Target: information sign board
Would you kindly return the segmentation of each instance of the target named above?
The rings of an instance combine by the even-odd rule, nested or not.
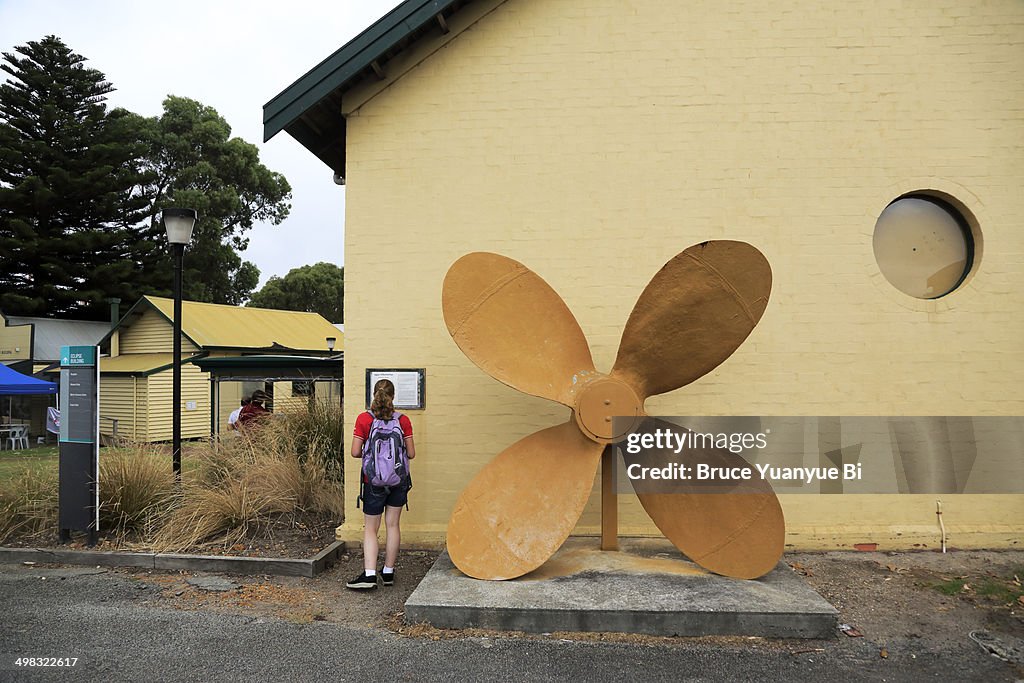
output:
[[[368,408],[372,399],[373,388],[380,379],[388,379],[394,384],[396,392],[394,403],[395,408],[419,410],[425,408],[425,369],[366,369],[366,404]]]
[[[60,384],[59,477],[59,527],[61,540],[69,540],[71,530],[88,531],[91,543],[95,542],[98,529],[98,475],[99,422],[98,418],[99,382],[98,348],[86,346],[64,346],[61,350]]]

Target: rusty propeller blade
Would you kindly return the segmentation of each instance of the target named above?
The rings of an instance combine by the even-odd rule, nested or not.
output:
[[[486,465],[464,489],[456,503],[447,529],[447,547],[453,562],[464,574],[479,579],[499,580],[516,578],[539,567],[561,546],[577,522],[588,500],[604,446],[583,436],[576,424],[568,422],[535,433],[511,445]]]
[[[476,365],[496,379],[523,392],[554,400],[574,408],[575,421],[540,431],[510,446],[480,471],[460,495],[449,522],[447,541],[453,563],[467,575],[482,579],[512,579],[538,568],[558,549],[577,522],[589,496],[603,447],[621,437],[610,424],[613,415],[641,416],[644,398],[679,388],[712,370],[732,354],[757,324],[766,307],[771,287],[771,270],[760,251],[742,242],[712,241],[691,247],[668,262],[643,291],[626,325],[611,376],[596,374],[588,345],[571,311],[549,285],[522,264],[497,254],[475,253],[462,257],[450,269],[444,283],[442,305],[447,326],[455,342]],[[717,574],[752,579],[771,571],[781,556],[785,533],[781,507],[770,485],[758,479],[711,493],[707,486],[683,483],[671,490],[637,490],[642,505],[664,534],[694,561]],[[740,456],[721,448],[684,455],[689,466],[750,467]],[[661,454],[653,453],[650,462],[664,462]]]
[[[770,484],[760,478],[756,470],[739,455],[724,448],[683,449],[680,453],[645,449],[641,454],[631,455],[624,449],[623,454],[627,466],[636,462],[642,467],[662,467],[668,462],[679,462],[690,468],[691,477],[695,477],[699,463],[710,467],[746,470],[753,477],[749,480],[697,479],[644,482],[631,479],[642,506],[664,535],[681,551],[696,563],[715,573],[735,578],[754,579],[772,571],[784,551],[785,525],[782,509]],[[678,434],[690,431],[681,426],[647,417],[638,430],[644,432],[667,428]]]
[[[470,360],[492,377],[518,390],[572,407],[571,388],[576,377],[593,373],[594,367],[589,347],[576,319],[558,294],[541,278],[525,266],[515,260],[493,253],[477,252],[464,255],[451,266],[443,283],[442,306],[446,325],[455,342]]]
[[[759,250],[743,242],[719,240],[694,245],[673,258],[654,276],[637,301],[624,329],[612,375],[629,383],[642,398],[671,391],[690,383],[714,369],[732,354],[747,337],[759,321],[767,305],[772,279],[770,266]]]

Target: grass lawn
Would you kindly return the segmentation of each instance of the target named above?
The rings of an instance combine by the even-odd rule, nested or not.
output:
[[[11,450],[0,450],[0,483],[4,482],[17,476],[26,470],[41,472],[51,471],[56,476],[59,463],[59,447],[56,443],[29,449]],[[187,442],[182,445],[182,471],[187,474],[196,468],[196,464],[194,458],[189,457],[191,445]],[[165,444],[153,445],[154,451],[166,454],[167,466],[171,469],[171,456],[170,447]],[[100,451],[100,458],[112,450],[104,446]]]
[[[20,474],[27,469],[38,471],[44,471],[51,468],[55,474],[58,466],[59,456],[58,445],[54,444],[25,449],[0,451],[0,481],[4,481]]]

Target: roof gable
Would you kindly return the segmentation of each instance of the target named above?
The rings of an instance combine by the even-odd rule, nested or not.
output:
[[[474,0],[406,0],[264,105],[264,143],[284,129],[339,175],[344,177],[346,125],[342,113],[341,100],[343,93],[369,79],[384,79],[383,66],[391,59],[427,35],[449,33],[447,19]]]

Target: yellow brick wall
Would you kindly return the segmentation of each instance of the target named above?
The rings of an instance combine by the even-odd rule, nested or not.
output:
[[[763,251],[775,271],[771,302],[757,330],[725,364],[688,387],[647,402],[651,414],[826,415],[1019,415],[1024,413],[1024,232],[1019,228],[1024,209],[1024,3],[1008,0],[966,4],[952,0],[712,3],[508,0],[352,112],[348,122],[346,214],[346,418],[349,425],[363,408],[365,367],[426,367],[427,410],[411,411],[419,452],[410,512],[402,518],[407,540],[438,540],[461,486],[496,453],[523,436],[568,418],[568,409],[517,392],[487,377],[463,356],[447,334],[440,310],[441,282],[450,263],[469,250],[498,251],[523,262],[545,278],[567,301],[589,339],[598,370],[611,368],[623,324],[642,288],[666,260],[695,242],[717,238],[746,240]],[[978,219],[984,243],[979,268],[961,292],[927,303],[901,295],[880,276],[871,248],[875,218],[892,199],[912,190],[937,190],[957,199]],[[805,548],[874,540],[890,546],[937,542],[933,496],[785,496],[789,542]],[[958,545],[1006,543],[1021,536],[1024,496],[945,496],[946,523]],[[620,497],[622,533],[658,533],[634,501]],[[350,514],[340,536],[359,539],[362,520],[354,506],[356,477],[346,477]],[[596,494],[576,532],[593,534],[598,525]],[[380,291],[394,291],[382,316]]]

